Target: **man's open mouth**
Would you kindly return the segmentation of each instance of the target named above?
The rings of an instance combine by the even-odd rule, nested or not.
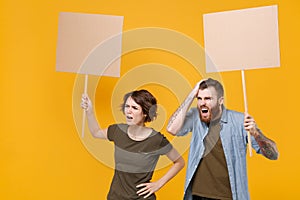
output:
[[[208,113],[209,110],[206,108],[201,108],[201,113]]]

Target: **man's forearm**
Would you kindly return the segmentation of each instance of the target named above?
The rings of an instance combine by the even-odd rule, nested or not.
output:
[[[277,160],[278,158],[278,151],[275,142],[269,139],[265,136],[259,131],[259,134],[255,135],[255,139],[260,147],[261,150],[263,155],[267,158],[273,160]]]
[[[177,133],[180,129],[184,121],[187,111],[191,105],[195,97],[197,91],[194,89],[193,89],[184,101],[173,114],[170,118],[168,123],[167,130],[170,133],[174,135],[178,134]]]

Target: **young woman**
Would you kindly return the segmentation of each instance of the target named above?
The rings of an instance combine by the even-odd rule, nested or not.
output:
[[[122,110],[126,119],[126,124],[123,123],[110,125],[107,129],[100,129],[94,114],[91,101],[87,95],[83,95],[81,106],[86,112],[89,130],[95,138],[106,139],[114,142],[115,150],[115,171],[114,175],[107,198],[109,200],[120,200],[147,199],[156,200],[155,193],[180,171],[184,166],[184,160],[165,137],[160,133],[149,127],[146,127],[145,123],[150,122],[156,118],[157,114],[157,102],[154,96],[146,90],[137,90],[126,94],[123,99]],[[172,167],[157,181],[151,181],[154,170],[160,155],[166,155],[173,163]]]

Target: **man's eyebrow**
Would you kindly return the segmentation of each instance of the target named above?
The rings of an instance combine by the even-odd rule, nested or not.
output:
[[[203,98],[198,96],[195,98],[200,99],[212,99],[212,97],[205,97]]]

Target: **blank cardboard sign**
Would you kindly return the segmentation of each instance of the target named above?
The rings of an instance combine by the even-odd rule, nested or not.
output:
[[[119,77],[120,75],[120,63],[122,40],[123,16],[116,16],[93,14],[73,13],[63,12],[59,14],[58,34],[56,70],[62,72],[70,72],[75,73],[97,75]]]
[[[206,72],[212,72],[229,71],[233,70],[250,69],[275,67],[279,67],[280,63],[279,37],[278,30],[278,18],[277,5],[272,6],[268,6],[230,11],[205,14],[203,17],[204,23],[204,39],[206,55]]]

